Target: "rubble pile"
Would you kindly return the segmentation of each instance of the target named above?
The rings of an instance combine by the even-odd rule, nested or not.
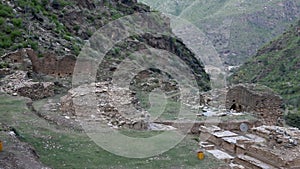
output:
[[[256,134],[266,138],[268,141],[269,145],[276,146],[283,146],[287,148],[291,148],[297,146],[300,138],[300,130],[297,128],[287,128],[276,126],[267,126],[263,125],[255,128],[253,128],[253,130]]]
[[[133,93],[128,89],[118,87],[113,85],[108,82],[100,82],[87,85],[83,85],[73,89],[69,90],[67,95],[61,98],[61,110],[65,115],[70,116],[75,116],[85,120],[98,121],[105,122],[109,126],[113,128],[118,128],[120,127],[138,129],[147,129],[149,125],[148,119],[150,118],[147,112],[141,109],[137,106],[138,102]]]
[[[1,84],[0,91],[2,91],[14,96],[20,95],[21,96],[28,97],[34,100],[36,100],[52,96],[55,94],[54,91],[55,84],[52,82],[34,82],[30,79],[29,79],[27,75],[28,71],[15,71],[15,72],[2,78],[0,82]]]

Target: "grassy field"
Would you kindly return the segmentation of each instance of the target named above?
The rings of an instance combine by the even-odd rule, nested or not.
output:
[[[0,122],[15,128],[18,132],[20,139],[31,144],[40,156],[40,160],[46,165],[55,168],[53,169],[76,168],[129,168],[191,168],[199,168],[203,169],[214,168],[223,164],[223,163],[208,155],[206,157],[204,161],[199,161],[196,156],[196,150],[198,149],[197,142],[193,140],[195,136],[187,136],[182,142],[172,149],[160,155],[153,157],[141,159],[133,159],[117,156],[104,150],[93,142],[86,134],[75,131],[52,124],[42,119],[26,108],[26,104],[22,98],[8,96],[1,93],[0,98],[0,116],[1,114]],[[132,137],[148,137],[159,133],[151,132],[139,132],[130,130],[121,132]]]

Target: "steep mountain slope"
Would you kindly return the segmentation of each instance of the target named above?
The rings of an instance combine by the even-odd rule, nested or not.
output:
[[[61,69],[62,65],[59,60],[52,57],[53,56],[60,58],[68,55],[77,56],[87,40],[92,36],[94,32],[111,21],[129,15],[140,12],[149,12],[150,10],[148,6],[139,3],[135,0],[115,0],[111,1],[105,0],[98,1],[92,0],[55,0],[51,1],[43,0],[36,0],[32,1],[26,0],[18,0],[14,1],[3,1],[0,5],[1,12],[0,15],[0,55],[24,48],[32,48],[36,54],[37,57],[30,55],[30,59],[34,68],[39,67],[41,71],[37,73],[54,74],[59,76],[63,74],[67,74],[71,75],[73,73],[72,68],[67,68],[72,71],[60,73],[55,70],[48,71],[43,69],[50,69],[54,68]],[[164,45],[171,49],[176,55],[186,57],[181,60],[190,60],[186,62],[194,71],[193,72],[202,77],[198,77],[202,89],[209,90],[209,76],[205,73],[203,65],[200,61],[195,58],[193,53],[172,33],[167,21],[160,17],[157,12],[157,19],[152,19],[154,25],[161,24],[165,27],[164,31],[169,31],[169,37],[157,37],[164,39]],[[144,43],[149,46],[161,49],[160,44],[151,44],[151,40],[147,40],[145,36],[139,43]],[[118,47],[118,49],[112,49],[112,51],[123,51],[131,47],[125,45],[124,49]],[[7,67],[8,63],[2,62],[0,67]],[[183,48],[183,50],[173,50],[175,48]],[[179,40],[177,44],[172,42]],[[136,51],[142,48],[136,47]],[[185,55],[183,52],[189,52]],[[36,65],[41,63],[45,65]],[[155,33],[160,34],[160,32]]]
[[[286,103],[294,106],[300,108],[300,21],[298,21],[297,25],[291,27],[289,31],[285,32],[285,33],[269,43],[259,50],[257,54],[243,65],[230,77],[230,81],[234,83],[243,83],[247,82],[252,83],[259,83],[270,87],[276,91],[283,96],[286,101]]]
[[[103,0],[99,1],[87,0],[82,1],[78,0],[55,0],[51,1],[43,0],[16,0],[14,1],[2,1],[0,5],[1,12],[0,13],[0,31],[0,54],[21,48],[30,47],[39,53],[40,56],[47,51],[53,51],[58,55],[72,54],[77,55],[85,42],[94,32],[102,26],[115,19],[141,11],[149,11],[149,7],[137,3],[133,0],[126,1],[126,2],[115,0],[111,1]]]
[[[142,2],[152,7],[153,9],[161,11],[164,13],[174,15],[187,20],[195,25],[203,31],[213,43],[223,60],[230,65],[237,65],[243,63],[246,59],[255,54],[257,50],[260,46],[274,38],[285,31],[286,28],[300,16],[300,1],[294,0],[279,0],[267,1],[255,0],[251,1],[235,0],[167,0],[163,1],[157,0],[139,0]]]
[[[300,66],[300,34],[299,30],[300,26],[300,22],[298,22],[298,25],[293,27],[287,32],[282,35],[259,50],[256,56],[255,56],[248,61],[235,72],[231,77],[231,81],[234,83],[241,83],[245,82],[256,83],[260,83],[268,86],[272,88],[282,95],[287,99],[287,102],[296,106],[300,106],[299,104],[300,94],[300,76],[299,72]]]

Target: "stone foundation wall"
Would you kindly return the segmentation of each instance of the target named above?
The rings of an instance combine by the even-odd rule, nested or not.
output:
[[[230,88],[227,93],[226,100],[226,109],[233,109],[240,112],[244,111],[247,112],[252,112],[256,115],[261,118],[264,124],[271,125],[280,125],[280,119],[282,118],[283,112],[282,108],[283,102],[281,97],[273,93],[270,89],[264,88],[263,89],[258,86],[254,85],[250,85],[237,85]]]
[[[3,56],[2,59],[3,60],[9,63],[12,63],[14,67],[16,67],[20,70],[28,71],[32,71],[37,73],[41,73],[54,76],[60,77],[69,76],[73,74],[74,69],[76,61],[76,57],[72,55],[67,55],[63,57],[59,58],[55,54],[51,53],[45,53],[41,55],[44,57],[39,58],[37,53],[31,49],[29,48],[25,48],[27,49],[21,49],[15,52],[9,53]]]
[[[38,58],[35,52],[31,50],[32,51],[28,51],[28,55],[31,61],[32,61],[33,71],[39,73],[43,73],[49,75],[57,76],[60,77],[69,76],[73,74],[74,69],[76,61],[76,57],[72,55],[67,55],[63,57],[59,58],[54,54],[52,53],[45,53],[42,58]]]
[[[28,97],[34,100],[37,100],[49,97],[54,96],[54,87],[55,85],[51,82],[36,83],[32,82],[34,83],[29,83],[25,84],[25,86],[17,89],[17,93],[22,96]]]
[[[148,129],[147,112],[140,110],[130,112],[127,110],[134,110],[130,106],[134,105],[135,101],[133,94],[130,90],[123,88],[116,87],[112,86],[109,82],[98,82],[100,83],[79,86],[79,87],[69,90],[68,95],[61,97],[61,111],[66,115],[74,117],[84,121],[88,120],[90,122],[98,122],[107,123],[108,126],[115,128],[123,127],[124,128],[130,128],[139,130]]]

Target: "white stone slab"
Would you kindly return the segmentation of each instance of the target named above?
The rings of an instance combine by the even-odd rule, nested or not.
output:
[[[252,140],[248,138],[243,136],[236,136],[234,137],[223,137],[222,139],[227,142],[234,144],[238,143],[237,142],[237,140],[250,140],[248,141]]]
[[[233,159],[234,159],[234,157],[228,154],[227,153],[220,150],[208,150],[206,151],[212,154],[212,155],[218,159],[223,160],[225,160],[230,159],[228,160]]]
[[[257,143],[261,143],[267,141],[265,139],[259,136],[252,134],[246,134],[246,136],[250,138],[252,140]]]
[[[213,133],[213,135],[220,138],[221,137],[228,137],[237,136],[239,135],[230,131],[226,131],[228,130],[224,131],[218,132]]]

